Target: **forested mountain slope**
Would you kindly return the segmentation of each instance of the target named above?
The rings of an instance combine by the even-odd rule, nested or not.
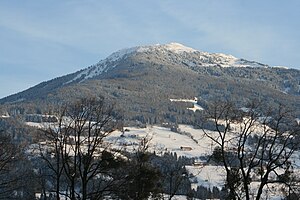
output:
[[[30,107],[34,110],[38,107],[43,108],[45,104],[68,102],[77,98],[89,96],[104,96],[118,105],[124,112],[127,118],[145,121],[149,120],[153,122],[184,112],[178,106],[170,105],[170,98],[189,98],[198,97],[200,104],[205,107],[206,102],[210,102],[221,98],[236,101],[237,103],[251,99],[257,99],[269,104],[279,104],[288,105],[300,115],[300,70],[272,67],[257,62],[236,58],[230,55],[209,53],[196,50],[177,43],[171,43],[164,45],[140,46],[118,51],[98,63],[80,71],[44,82],[22,92],[1,99],[0,103],[10,106],[17,105]]]

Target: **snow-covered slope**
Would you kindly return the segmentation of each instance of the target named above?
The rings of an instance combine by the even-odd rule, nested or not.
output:
[[[173,132],[168,128],[156,126],[149,126],[145,128],[139,128],[127,127],[125,134],[118,131],[113,132],[108,139],[116,148],[123,148],[129,151],[133,151],[136,149],[140,139],[144,137],[151,138],[149,148],[150,151],[155,151],[159,155],[165,152],[171,152],[175,153],[179,156],[186,156],[191,158],[195,158],[195,163],[186,167],[189,172],[195,176],[196,180],[192,187],[196,189],[199,186],[203,186],[212,189],[214,186],[220,189],[225,185],[225,175],[226,173],[224,167],[220,165],[215,165],[207,163],[207,160],[202,160],[207,156],[211,155],[216,145],[207,137],[205,135],[204,131],[200,129],[195,129],[191,126],[187,125],[179,125],[179,128],[177,132]],[[268,190],[264,190],[263,195],[265,197],[272,200],[282,199],[283,193],[278,184],[270,184],[269,186],[273,189],[268,194]],[[292,158],[292,165],[295,173],[299,173],[300,165],[299,153],[297,151]],[[251,184],[251,191],[257,191],[258,182],[254,181]],[[218,133],[216,132],[205,130],[205,132],[218,138]],[[237,136],[229,134],[231,139],[235,138]],[[283,169],[278,169],[278,172],[283,173]]]
[[[146,138],[150,139],[149,147],[149,151],[155,151],[157,155],[162,155],[166,152],[170,152],[175,153],[179,156],[184,156],[195,159],[194,165],[187,165],[186,168],[194,177],[195,182],[190,186],[195,189],[199,186],[203,186],[211,189],[216,186],[220,189],[225,185],[225,170],[223,166],[209,163],[206,157],[212,154],[216,144],[211,141],[205,134],[205,132],[217,138],[218,133],[213,131],[199,129],[195,129],[191,126],[181,124],[176,131],[177,132],[172,131],[168,128],[159,126],[148,126],[144,128],[128,127],[123,128],[127,131],[122,132],[118,130],[112,132],[105,140],[109,144],[116,149],[121,149],[127,151],[134,152],[138,147],[142,138]],[[275,200],[280,199],[284,195],[280,189],[279,185],[273,184],[269,184],[272,189],[273,193],[268,194],[264,191],[263,196],[269,196],[268,199]],[[295,173],[299,173],[300,167],[299,151],[293,155],[291,163]],[[32,155],[38,153],[40,146],[36,144],[32,144],[27,153]],[[257,190],[257,186],[258,182],[253,181],[251,187],[252,190]],[[229,137],[232,139],[236,137],[232,132]],[[40,143],[43,145],[47,144],[47,141]],[[282,173],[282,168],[278,172]]]
[[[85,80],[93,78],[109,71],[114,68],[118,65],[120,60],[125,59],[130,56],[143,53],[154,54],[154,53],[163,60],[164,59],[168,60],[173,63],[176,63],[187,66],[191,68],[198,67],[260,67],[264,67],[268,66],[256,62],[239,59],[233,56],[220,53],[211,53],[199,51],[181,44],[173,42],[168,44],[160,45],[160,44],[144,46],[139,46],[120,50],[113,53],[105,59],[96,64],[89,67],[79,72],[73,79],[66,82],[66,84],[71,83],[77,81],[81,82]]]

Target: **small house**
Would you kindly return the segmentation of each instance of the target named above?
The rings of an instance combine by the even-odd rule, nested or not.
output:
[[[192,149],[192,147],[186,146],[182,146],[179,148],[183,151],[191,151]]]

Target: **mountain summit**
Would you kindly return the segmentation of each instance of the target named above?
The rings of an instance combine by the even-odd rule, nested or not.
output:
[[[196,50],[178,43],[171,43],[162,45],[139,46],[120,50],[113,53],[105,59],[82,70],[48,81],[39,84],[25,91],[1,99],[0,103],[11,104],[31,104],[40,105],[51,102],[68,102],[74,99],[89,96],[104,96],[108,99],[117,103],[131,119],[139,119],[143,116],[153,117],[159,115],[171,117],[170,112],[182,112],[170,106],[170,99],[198,97],[198,102],[203,104],[220,98],[233,99],[237,101],[247,101],[251,99],[259,99],[272,104],[280,104],[291,105],[300,114],[300,70],[273,67],[253,61],[237,58],[233,56],[219,53],[210,53]]]
[[[173,42],[168,44],[160,45],[159,44],[146,46],[139,46],[120,50],[113,53],[105,59],[96,64],[89,67],[83,70],[73,79],[67,82],[68,83],[79,81],[83,81],[100,75],[107,72],[112,69],[116,67],[122,60],[143,55],[148,55],[149,59],[155,60],[159,59],[167,61],[171,64],[183,64],[190,68],[203,67],[268,67],[268,66],[257,62],[249,61],[243,59],[239,59],[233,56],[220,53],[214,53],[202,52],[178,43]]]

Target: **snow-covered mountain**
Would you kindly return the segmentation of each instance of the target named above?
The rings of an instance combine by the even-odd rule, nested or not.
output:
[[[167,118],[175,120],[174,113],[181,113],[180,109],[169,109],[169,99],[187,99],[198,97],[200,105],[205,107],[205,103],[218,99],[231,99],[237,103],[251,99],[259,99],[272,104],[279,104],[290,105],[300,115],[300,70],[279,67],[273,67],[253,61],[238,58],[220,53],[209,53],[191,48],[178,43],[169,43],[171,44],[139,46],[116,51],[106,58],[95,64],[76,72],[41,83],[25,91],[0,99],[0,103],[11,104],[28,104],[43,108],[43,104],[53,102],[58,103],[71,101],[75,98],[80,98],[90,96],[104,96],[111,101],[117,102],[130,119],[137,119],[144,122],[150,120],[151,122]],[[185,117],[184,121],[189,120]]]

